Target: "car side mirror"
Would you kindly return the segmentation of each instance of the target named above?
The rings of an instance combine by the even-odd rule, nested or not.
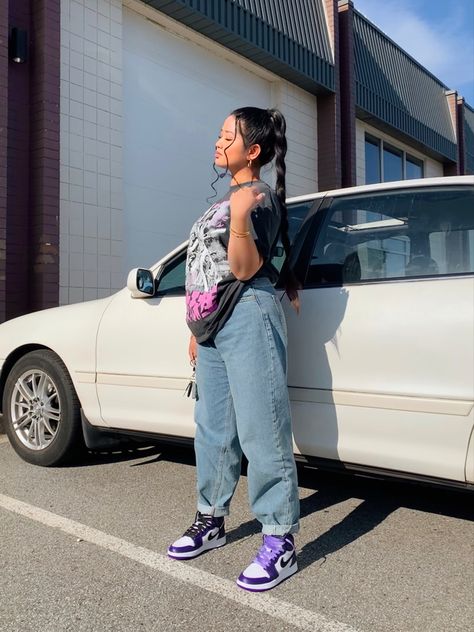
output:
[[[127,280],[127,287],[130,291],[133,298],[146,298],[155,295],[155,282],[153,274],[150,270],[141,268],[134,268],[129,272]]]

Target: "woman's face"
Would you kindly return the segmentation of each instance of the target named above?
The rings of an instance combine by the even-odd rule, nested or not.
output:
[[[235,117],[231,114],[225,120],[215,145],[215,166],[223,168],[228,168],[231,173],[235,173],[241,169],[247,166],[248,160],[247,155],[247,151],[244,145],[243,139],[239,131],[236,127]]]

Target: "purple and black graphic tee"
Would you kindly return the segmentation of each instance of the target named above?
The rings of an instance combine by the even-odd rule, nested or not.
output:
[[[230,315],[247,281],[241,281],[234,276],[229,267],[227,252],[229,240],[230,210],[230,195],[240,187],[234,184],[225,195],[218,200],[196,221],[191,230],[187,252],[186,269],[186,320],[189,328],[199,343],[205,342],[221,328]],[[281,218],[281,205],[274,191],[264,181],[252,181],[239,186],[253,186],[265,194],[265,198],[251,214],[251,231],[264,262],[253,278],[266,276],[275,284],[278,278],[278,270],[270,263],[278,240]]]

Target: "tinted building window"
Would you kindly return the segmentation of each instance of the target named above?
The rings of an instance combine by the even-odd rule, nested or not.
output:
[[[406,179],[414,179],[423,177],[423,163],[415,158],[408,155],[406,157]]]
[[[365,183],[370,184],[408,179],[424,178],[423,161],[418,159],[391,145],[366,133],[365,140]]]
[[[384,181],[394,181],[403,179],[403,156],[401,151],[384,144],[383,157],[383,165]]]
[[[381,182],[380,155],[380,141],[366,137],[365,146],[365,162],[366,184],[372,184]]]

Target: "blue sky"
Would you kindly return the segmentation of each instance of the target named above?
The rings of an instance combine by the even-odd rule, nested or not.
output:
[[[466,99],[469,104],[474,107],[474,0],[353,0],[355,8],[362,13],[433,74],[450,88],[455,90]]]

